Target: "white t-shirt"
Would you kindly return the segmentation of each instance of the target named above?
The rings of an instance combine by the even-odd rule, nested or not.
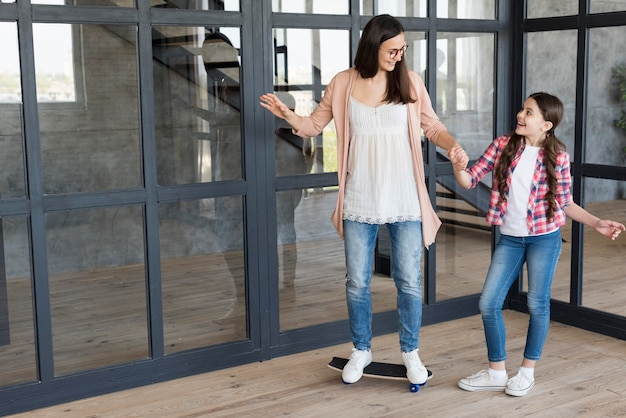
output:
[[[499,227],[502,234],[519,237],[524,237],[529,235],[528,230],[527,219],[529,208],[529,198],[531,189],[540,147],[526,145],[520,157],[520,159],[512,175],[508,198],[508,205],[503,220],[503,224]]]

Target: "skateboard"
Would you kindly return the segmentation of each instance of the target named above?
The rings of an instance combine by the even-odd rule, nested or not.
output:
[[[403,364],[398,364],[378,362],[372,362],[363,370],[363,376],[364,376],[382,379],[397,380],[408,380],[406,373],[406,368]],[[328,363],[328,367],[337,371],[341,372],[347,363],[349,359],[337,357],[333,357],[330,363]],[[425,385],[426,382],[419,384],[409,383],[409,390],[413,393],[418,392],[420,387]],[[433,374],[432,371],[428,370],[428,376],[427,380],[431,379]]]

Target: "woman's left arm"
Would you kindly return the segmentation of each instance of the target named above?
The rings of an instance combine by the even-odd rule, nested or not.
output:
[[[455,147],[460,146],[450,132],[446,130],[442,130],[438,135],[435,142],[436,146],[440,147],[448,151]]]
[[[623,224],[610,220],[603,220],[593,215],[575,203],[571,202],[564,210],[565,214],[570,218],[578,222],[594,228],[597,232],[614,240],[617,238],[622,231],[626,230],[626,228]]]

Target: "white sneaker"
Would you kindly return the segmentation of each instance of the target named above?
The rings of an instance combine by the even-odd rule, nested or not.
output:
[[[507,381],[506,386],[505,393],[512,396],[523,396],[527,394],[534,386],[534,379],[531,378],[525,375],[520,372],[519,373]]]
[[[402,353],[403,362],[406,367],[407,371],[407,377],[409,381],[413,384],[422,384],[426,382],[428,378],[428,371],[422,363],[418,354],[418,349],[406,353]]]
[[[342,373],[342,379],[345,383],[349,384],[357,382],[361,378],[363,374],[363,369],[371,363],[372,359],[372,354],[370,350],[357,350],[356,348],[352,348],[352,353],[348,362],[344,367]]]
[[[506,389],[508,376],[506,376],[501,379],[494,379],[490,374],[488,370],[481,370],[480,372],[462,379],[458,381],[458,387],[467,391],[502,391]]]

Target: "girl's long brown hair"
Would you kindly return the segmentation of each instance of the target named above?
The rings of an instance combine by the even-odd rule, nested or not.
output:
[[[554,131],[562,119],[563,115],[563,104],[557,97],[544,92],[535,92],[528,97],[534,99],[545,121],[552,122],[552,128],[546,133],[546,137],[542,146],[544,154],[544,164],[546,168],[548,191],[545,197],[549,204],[547,212],[547,216],[549,220],[553,219],[556,206],[556,199],[557,179],[554,171],[558,153],[566,150],[565,144],[556,137]],[[496,165],[494,171],[494,177],[497,184],[501,202],[506,201],[507,183],[507,177],[512,160],[516,153],[519,147],[523,137],[513,132]]]
[[[402,24],[395,18],[387,14],[383,14],[374,17],[367,23],[363,31],[356,53],[354,63],[356,69],[363,78],[370,78],[377,74],[379,67],[378,56],[378,52],[382,43],[404,32]],[[400,103],[404,104],[416,102],[416,99],[412,98],[410,92],[410,83],[407,66],[403,56],[403,59],[397,62],[393,71],[387,73],[387,86],[385,100],[390,103]]]

